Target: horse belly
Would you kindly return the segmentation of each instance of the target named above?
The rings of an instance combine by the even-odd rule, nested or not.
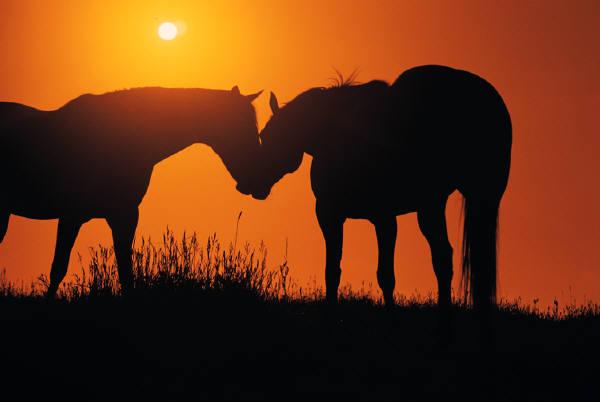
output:
[[[53,219],[68,215],[86,215],[93,209],[92,196],[82,194],[81,188],[74,186],[64,186],[65,182],[61,180],[55,180],[46,173],[41,177],[35,177],[23,175],[15,176],[8,187],[5,197],[11,213],[17,215],[32,219]]]
[[[91,218],[99,218],[104,217],[112,211],[128,208],[137,207],[145,195],[149,182],[151,171],[135,175],[107,170],[102,175],[94,174],[87,168],[71,169],[67,172],[48,169],[42,173],[40,172],[14,175],[4,182],[8,184],[5,188],[4,201],[11,213],[17,215],[32,219],[54,219],[63,216],[74,215]]]
[[[311,182],[313,191],[318,202],[324,202],[329,204],[344,216],[351,218],[361,218],[368,219],[383,215],[400,215],[417,211],[425,201],[440,194],[447,195],[454,190],[447,180],[440,175],[418,173],[406,164],[396,161],[390,163],[380,160],[372,160],[367,164],[362,164],[356,160],[349,163],[337,164],[332,161],[325,161],[313,160],[313,165],[311,171]]]
[[[31,219],[56,219],[63,215],[62,212],[61,203],[51,194],[35,190],[21,191],[13,189],[8,198],[8,208],[11,214],[20,216]]]

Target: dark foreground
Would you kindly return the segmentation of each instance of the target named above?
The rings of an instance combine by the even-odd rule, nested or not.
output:
[[[479,346],[476,323],[469,311],[456,307],[453,340],[445,347],[437,335],[435,309],[429,304],[406,302],[391,314],[364,297],[345,298],[333,314],[317,299],[309,297],[291,299],[281,295],[281,282],[277,292],[260,292],[273,282],[247,284],[262,273],[251,269],[253,261],[222,256],[213,274],[196,272],[194,281],[178,266],[167,272],[176,262],[163,259],[154,276],[138,271],[138,293],[127,299],[102,292],[102,275],[95,266],[95,280],[87,279],[87,294],[78,294],[74,287],[67,297],[50,303],[32,294],[24,295],[5,285],[0,300],[1,400],[87,401],[266,400],[278,401],[307,400],[352,400],[595,401],[600,400],[600,316],[596,307],[585,308],[560,319],[548,313],[545,317],[515,306],[504,306],[495,319],[495,349],[488,350]],[[196,262],[184,256],[184,265]],[[184,276],[191,282],[180,282]]]
[[[41,300],[4,300],[1,307],[2,393],[20,400],[37,397],[41,400],[115,400],[122,398],[133,400],[311,400],[328,396],[343,400],[431,400],[450,397],[465,400],[589,400],[600,401],[599,362],[600,319],[596,317],[557,322],[506,312],[497,319],[496,351],[484,352],[478,346],[470,314],[458,312],[454,343],[444,349],[436,338],[434,309],[427,306],[406,306],[391,314],[366,302],[350,301],[341,305],[335,319],[318,303],[265,303],[247,298],[230,298],[220,295],[185,295],[158,297],[149,294],[130,301],[117,299],[48,304]]]

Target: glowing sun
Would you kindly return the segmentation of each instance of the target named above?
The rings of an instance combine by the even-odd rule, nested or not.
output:
[[[161,23],[158,29],[158,34],[161,39],[168,41],[175,39],[178,33],[178,31],[177,27],[174,23],[170,22],[165,22]]]

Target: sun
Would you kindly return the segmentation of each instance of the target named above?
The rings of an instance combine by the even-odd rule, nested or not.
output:
[[[178,34],[178,30],[176,25],[172,22],[164,22],[162,23],[161,23],[158,29],[158,34],[161,39],[168,41],[175,39]]]

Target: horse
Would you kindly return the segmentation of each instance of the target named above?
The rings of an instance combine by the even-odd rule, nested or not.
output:
[[[72,247],[82,225],[93,218],[104,218],[111,229],[121,291],[125,294],[133,289],[132,244],[139,217],[138,207],[147,191],[154,165],[195,143],[205,143],[218,154],[238,186],[248,186],[252,178],[252,165],[260,147],[255,110],[251,102],[263,92],[243,96],[236,85],[230,90],[149,87],[121,90],[97,95],[85,94],[70,101],[60,108],[52,111],[43,111],[17,103],[0,102],[0,181],[2,188],[0,195],[0,244],[5,236],[11,214],[33,219],[58,219],[57,237],[47,296],[53,298],[66,274]]]
[[[497,224],[500,202],[507,185],[511,158],[512,128],[509,112],[500,95],[491,84],[475,74],[445,66],[427,65],[407,69],[391,84],[376,80],[360,85],[346,81],[330,87],[319,87],[306,90],[280,109],[275,93],[271,93],[270,103],[273,114],[261,133],[261,171],[250,194],[257,199],[266,199],[274,185],[285,175],[298,169],[305,153],[312,156],[311,187],[316,199],[316,216],[326,244],[325,280],[327,301],[335,306],[340,282],[344,221],[349,218],[369,220],[375,227],[378,246],[377,280],[386,306],[394,306],[394,253],[397,231],[396,215],[417,212],[419,229],[429,243],[433,268],[438,282],[438,307],[447,312],[452,302],[451,290],[453,249],[448,239],[445,212],[448,196],[457,189],[463,196],[464,222],[462,261],[462,287],[464,300],[478,310],[487,311],[496,305],[496,252]]]

